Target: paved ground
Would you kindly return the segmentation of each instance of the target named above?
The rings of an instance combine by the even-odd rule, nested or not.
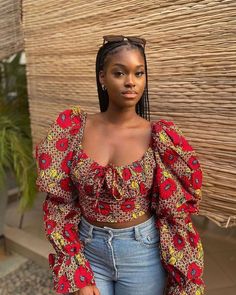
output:
[[[48,295],[57,294],[52,291],[53,287],[52,284],[52,280],[50,271],[38,265],[32,261],[15,253],[10,254],[9,252],[7,255],[1,247],[0,252],[1,263],[0,266],[0,295]]]
[[[52,287],[50,278],[50,274],[44,269],[33,262],[29,260],[23,264],[16,270],[10,273],[4,277],[0,279],[0,283],[1,289],[0,294],[3,295],[43,295],[56,294],[52,291]]]

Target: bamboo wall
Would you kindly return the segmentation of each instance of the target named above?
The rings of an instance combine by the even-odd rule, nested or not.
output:
[[[95,78],[95,63],[96,53],[102,42],[102,36],[108,34],[140,35],[147,39],[147,47],[146,52],[148,60],[150,106],[152,120],[165,119],[174,121],[181,129],[197,152],[203,169],[203,199],[201,203],[200,214],[205,215],[220,226],[228,227],[236,224],[236,99],[235,95],[236,57],[236,46],[235,42],[236,30],[236,1],[219,1],[215,0],[195,1],[180,0],[174,1],[139,1],[129,0],[100,1],[24,0],[23,5],[23,20],[27,61],[28,86],[33,135],[35,144],[44,135],[48,126],[55,118],[59,112],[69,106],[78,104],[89,113],[99,112]]]
[[[0,60],[8,57],[13,54],[23,50],[23,35],[21,17],[21,0],[0,0]]]

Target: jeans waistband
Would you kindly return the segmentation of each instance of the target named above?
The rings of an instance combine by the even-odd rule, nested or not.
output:
[[[80,229],[90,234],[95,233],[100,235],[104,235],[109,234],[113,236],[119,236],[123,235],[128,236],[130,235],[139,233],[139,232],[148,230],[155,226],[155,221],[156,219],[154,215],[147,220],[137,225],[125,228],[115,229],[111,227],[101,227],[95,226],[91,224],[82,216],[81,219],[80,226],[79,224]]]

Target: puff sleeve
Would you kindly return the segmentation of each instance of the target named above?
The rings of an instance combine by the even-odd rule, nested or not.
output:
[[[157,226],[160,232],[160,254],[162,263],[167,272],[167,281],[165,295],[199,295],[204,294],[205,284],[203,280],[204,258],[204,254],[200,236],[192,222],[191,214],[199,214],[199,205],[202,195],[201,191],[202,183],[202,170],[195,152],[184,136],[181,130],[171,121],[160,120],[155,123],[155,132],[154,141],[157,166],[153,187],[152,204],[157,215]]]
[[[38,176],[36,182],[39,190],[47,193],[46,198],[43,204],[44,218],[44,225],[46,236],[54,248],[56,253],[49,253],[49,265],[52,271],[54,284],[54,289],[59,293],[65,294],[74,292],[87,285],[91,285],[95,284],[93,273],[89,263],[86,259],[83,252],[83,245],[79,239],[78,232],[78,224],[80,221],[81,214],[78,202],[78,196],[76,188],[73,183],[70,176],[71,166],[73,162],[74,154],[74,148],[81,125],[80,111],[79,107],[61,112],[56,120],[50,127],[46,137],[37,145],[35,154],[37,162]]]

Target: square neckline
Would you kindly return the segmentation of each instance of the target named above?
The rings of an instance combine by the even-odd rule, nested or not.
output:
[[[80,148],[80,152],[85,156],[88,161],[95,164],[99,167],[103,169],[110,169],[108,168],[121,169],[128,168],[134,166],[136,165],[134,164],[139,164],[143,162],[151,150],[152,152],[153,138],[153,129],[154,123],[153,121],[149,121],[151,126],[151,136],[148,147],[142,156],[142,157],[130,163],[123,165],[116,165],[113,163],[109,163],[106,165],[105,166],[100,164],[89,156],[85,151],[82,145],[82,140],[84,136],[84,132],[87,119],[87,113],[85,110],[81,109],[81,113],[83,114],[81,130],[80,145],[79,143]]]

